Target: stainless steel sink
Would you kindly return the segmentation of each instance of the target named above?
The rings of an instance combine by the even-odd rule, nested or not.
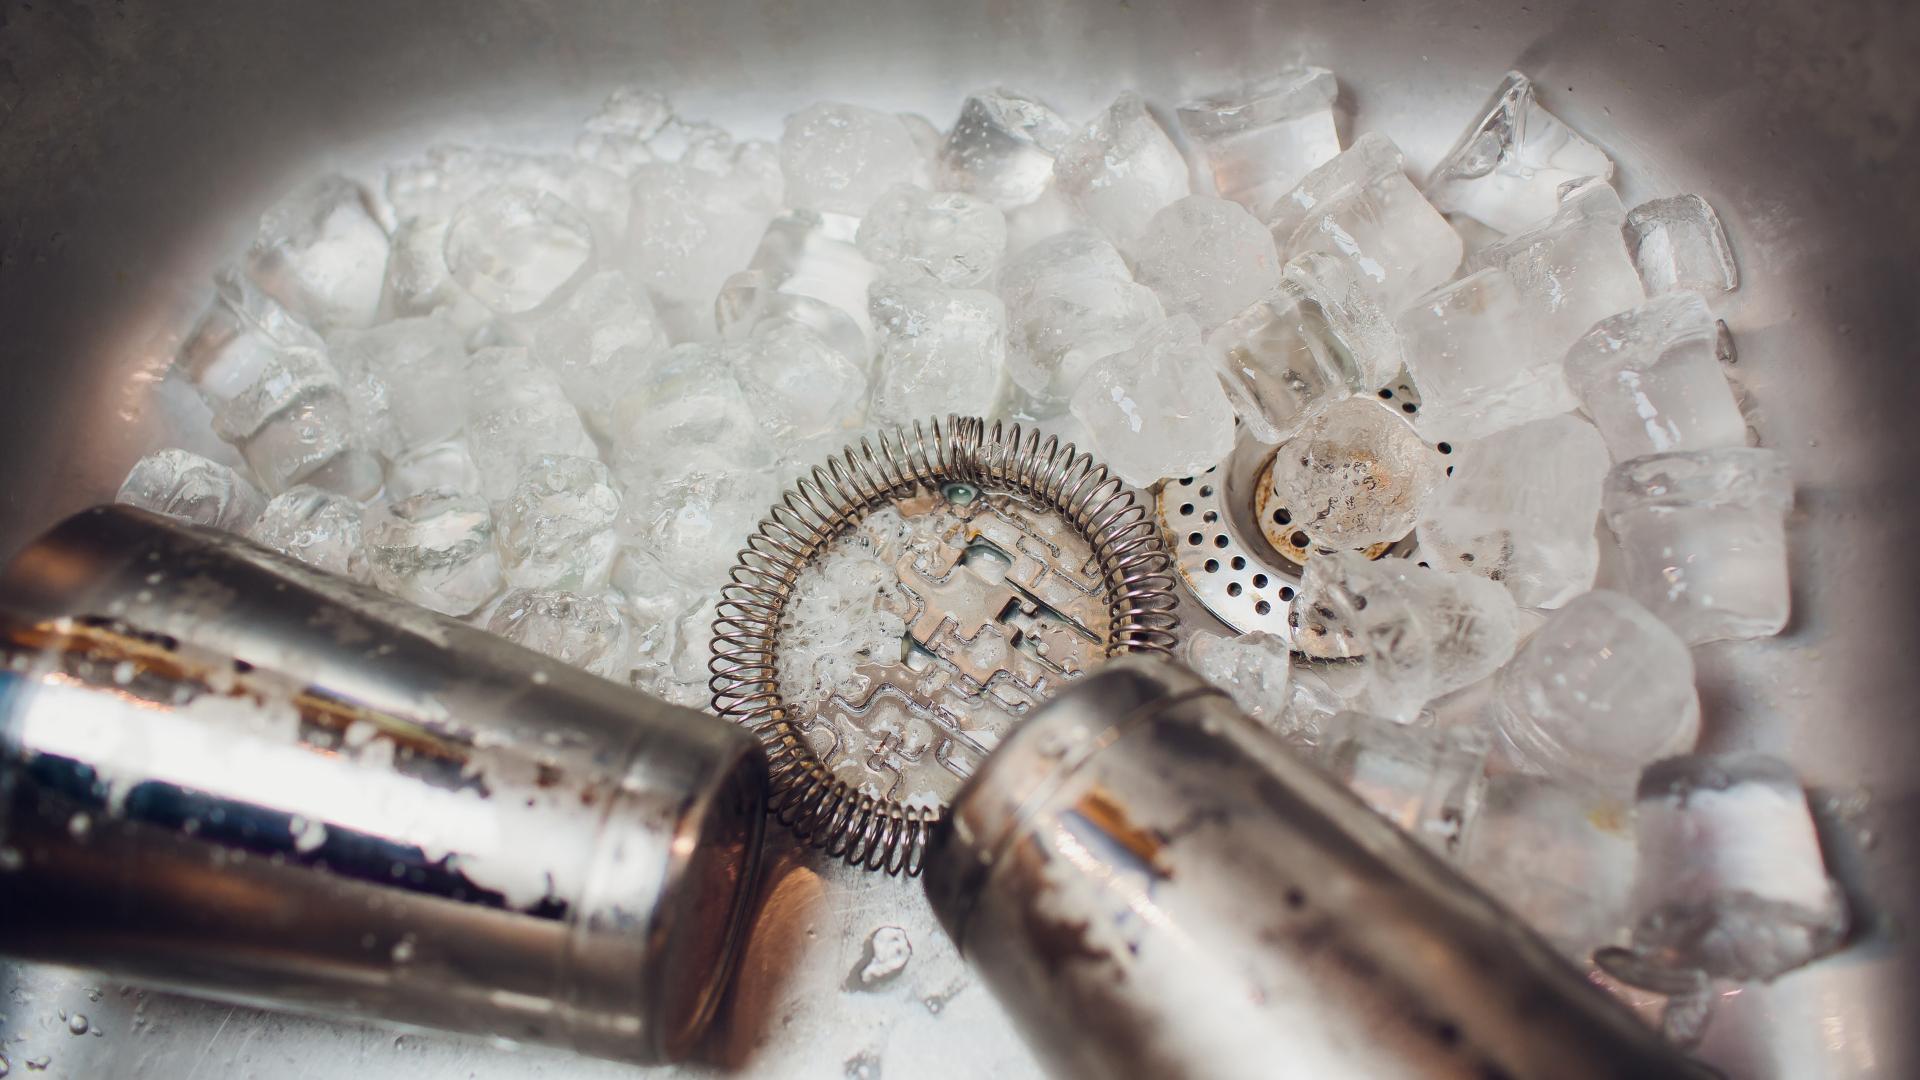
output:
[[[768,136],[788,110],[822,97],[921,111],[944,126],[969,88],[1006,81],[1083,115],[1129,84],[1164,104],[1299,57],[1335,69],[1355,125],[1392,134],[1419,172],[1444,151],[1509,66],[1534,74],[1549,105],[1614,156],[1626,200],[1696,190],[1719,208],[1742,268],[1743,288],[1723,304],[1765,442],[1790,457],[1800,490],[1793,520],[1794,622],[1780,639],[1699,650],[1708,746],[1778,749],[1818,788],[1827,851],[1863,918],[1860,939],[1839,957],[1723,1001],[1705,1051],[1735,1076],[1920,1076],[1920,973],[1906,929],[1920,924],[1920,662],[1920,561],[1915,560],[1913,403],[1920,394],[1920,254],[1920,8],[1900,0],[1687,2],[1194,2],[650,2],[523,0],[165,5],[138,1],[37,0],[0,7],[0,341],[6,376],[0,443],[10,470],[0,542],[7,551],[66,512],[111,496],[129,464],[148,448],[206,440],[194,403],[161,388],[172,350],[207,296],[209,271],[245,243],[258,212],[292,182],[332,167],[378,181],[378,164],[444,138],[551,143],[622,82],[665,88],[686,113]],[[915,885],[827,869],[784,852],[741,984],[703,1065],[765,1076],[1026,1076],[1035,1070],[1005,1022],[938,933]],[[0,963],[0,1052],[13,1066],[47,1055],[47,1076],[615,1076],[623,1067],[475,1041],[343,1026],[130,991],[84,976]],[[915,952],[901,975],[871,986],[858,978],[868,935],[885,924],[906,928]],[[86,1014],[92,1034],[73,1035],[61,1012]]]

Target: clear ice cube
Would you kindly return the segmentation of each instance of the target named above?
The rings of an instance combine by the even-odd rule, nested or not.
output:
[[[265,213],[247,255],[248,273],[261,288],[318,330],[369,326],[378,315],[389,252],[389,238],[372,208],[369,194],[357,183],[332,174],[299,188]]]
[[[785,204],[790,208],[859,216],[892,185],[925,181],[926,164],[911,131],[896,115],[844,103],[820,102],[788,116],[780,143],[780,168],[785,180]]]
[[[1480,808],[1485,784],[1484,770],[1488,749],[1486,738],[1471,730],[1421,728],[1362,713],[1346,712],[1334,718],[1318,756],[1322,766],[1371,808],[1440,855],[1452,859],[1460,856],[1463,835],[1472,827]]]
[[[1725,292],[1738,288],[1739,275],[1721,222],[1711,205],[1698,195],[1687,194],[1647,201],[1631,209],[1626,218],[1627,239],[1647,293],[1657,295],[1684,290]]]
[[[1627,590],[1690,644],[1774,635],[1786,627],[1790,606],[1784,519],[1793,502],[1793,487],[1784,461],[1770,450],[1741,447],[1652,455],[1619,464],[1609,477],[1603,495],[1603,511],[1624,555]]]
[[[510,587],[599,593],[608,586],[618,546],[615,528],[620,513],[620,499],[607,466],[592,458],[546,455],[527,467],[494,520],[504,578]]]
[[[1504,585],[1522,608],[1556,608],[1592,587],[1598,566],[1599,548],[1596,533],[1603,484],[1612,463],[1605,444],[1590,424],[1576,416],[1562,415],[1517,426],[1457,448],[1451,458],[1453,473],[1426,510],[1417,528],[1422,558],[1445,569],[1481,575]]]
[[[1466,262],[1467,272],[1496,266],[1506,270],[1537,323],[1533,346],[1539,355],[1558,358],[1599,320],[1639,305],[1645,295],[1622,234],[1626,214],[1615,191],[1602,181],[1569,185],[1551,219],[1474,253]]]
[[[278,493],[298,483],[309,483],[358,498],[370,497],[380,486],[380,468],[360,430],[339,375],[322,349],[293,347],[279,350],[256,372],[253,381],[231,397],[217,399],[208,394],[216,434],[237,448],[267,492]]]
[[[941,186],[977,196],[1006,211],[1039,200],[1053,180],[1055,154],[1073,135],[1073,126],[1046,104],[1030,96],[998,87],[970,94],[939,153],[938,170]]]
[[[1348,262],[1361,282],[1388,313],[1398,312],[1415,298],[1451,279],[1461,260],[1464,248],[1458,234],[1421,194],[1404,173],[1400,151],[1385,136],[1369,133],[1340,155],[1316,170],[1268,216],[1275,240],[1289,258],[1313,250]]]
[[[252,541],[324,571],[363,582],[370,578],[363,535],[363,507],[355,499],[308,485],[298,485],[272,498],[245,535]]]
[[[597,456],[597,448],[587,433],[579,415],[550,370],[533,366],[524,348],[495,347],[475,353],[469,365],[467,445],[480,479],[480,490],[488,499],[498,501],[509,496],[526,468],[545,455]]]
[[[1591,176],[1606,181],[1614,168],[1604,153],[1539,104],[1532,81],[1520,71],[1509,72],[1481,114],[1430,175],[1425,189],[1431,202],[1443,212],[1466,214],[1501,232],[1512,233],[1535,224],[1555,213],[1559,189],[1566,183]]]
[[[731,352],[732,370],[755,416],[769,437],[784,444],[857,429],[865,418],[869,381],[865,371],[802,325],[783,323],[765,329],[742,348]]]
[[[1182,104],[1176,114],[1184,132],[1204,153],[1218,193],[1259,215],[1307,174],[1341,152],[1333,109],[1338,87],[1333,72],[1317,67],[1289,68],[1245,86]]]
[[[724,281],[752,258],[780,204],[782,182],[775,154],[767,144],[748,142],[728,154],[723,164],[703,169],[687,163],[658,162],[637,168],[633,178],[628,248],[632,277],[646,288],[676,341],[703,340],[716,336],[713,302]]]
[[[574,144],[574,154],[581,159],[623,175],[630,175],[635,168],[655,160],[646,143],[666,125],[673,115],[670,103],[661,93],[623,86],[613,91],[595,114],[584,122]]]
[[[1278,505],[1289,510],[1294,523],[1318,545],[1339,549],[1355,549],[1395,541],[1410,533],[1427,504],[1446,477],[1446,458],[1425,443],[1399,415],[1372,398],[1351,397],[1329,405],[1280,448],[1271,467],[1271,484]]]
[[[1234,409],[1205,355],[1198,327],[1190,316],[1176,315],[1144,330],[1132,347],[1094,361],[1071,398],[1071,409],[1091,435],[1099,460],[1128,483],[1144,488],[1163,478],[1191,475],[1221,462],[1231,452],[1234,440]]]
[[[1348,261],[1316,251],[1306,251],[1288,260],[1282,268],[1282,278],[1318,307],[1320,316],[1345,347],[1349,363],[1363,386],[1378,388],[1395,378],[1405,364],[1402,345],[1389,313],[1383,308],[1357,268]]]
[[[1135,282],[1125,260],[1111,243],[1088,230],[1073,230],[1036,244],[1009,261],[999,274],[999,291],[1007,306],[1009,333],[1009,369],[1013,380],[1040,403],[1054,407],[1069,400],[1091,362],[1131,347],[1146,328],[1165,318],[1160,300],[1149,288]]]
[[[588,278],[548,315],[533,326],[527,336],[530,358],[552,373],[569,399],[597,428],[606,429],[609,406],[642,381],[655,355],[668,347],[667,333],[647,296],[620,269],[601,271]]]
[[[1291,699],[1289,677],[1292,665],[1289,647],[1283,639],[1261,632],[1229,637],[1195,630],[1185,644],[1185,659],[1190,667],[1217,688],[1229,694],[1241,711],[1271,729],[1280,730]]]
[[[1487,267],[1412,302],[1397,320],[1408,372],[1420,393],[1423,411],[1417,422],[1422,432],[1460,442],[1484,438],[1524,423],[1568,412],[1579,404],[1562,370],[1562,354],[1539,348],[1537,309],[1505,270]]]
[[[1183,157],[1138,94],[1127,90],[1061,149],[1055,161],[1056,183],[1119,248],[1128,250],[1154,212],[1190,193],[1189,169]]]
[[[1769,981],[1839,947],[1851,921],[1845,900],[1828,874],[1807,799],[1793,768],[1779,760],[1756,752],[1674,758],[1651,765],[1639,782],[1635,825],[1640,855],[1632,892],[1633,950],[1641,964],[1656,969],[1697,971],[1715,978]]]
[[[446,615],[461,617],[480,609],[500,591],[502,578],[488,502],[480,496],[434,489],[397,501],[370,507],[365,513],[364,528],[372,583],[387,593]]]
[[[1279,281],[1279,261],[1271,235],[1243,206],[1227,200],[1198,195],[1177,199],[1154,214],[1136,244],[1134,263],[1136,280],[1154,289],[1168,313],[1189,315],[1205,330],[1215,328],[1273,289]]]
[[[426,215],[403,220],[393,232],[385,282],[385,303],[392,316],[409,317],[439,315],[468,335],[489,323],[494,314],[453,281],[445,262],[445,243],[449,221],[445,215]]]
[[[511,187],[545,193],[564,202],[590,221],[596,242],[612,243],[625,232],[630,201],[626,176],[565,154],[534,154],[500,149],[441,144],[430,147],[422,157],[388,168],[386,193],[399,221],[420,218],[451,219],[458,210],[490,188]]]
[[[919,271],[938,283],[951,287],[983,287],[991,278],[1006,250],[1007,230],[1004,214],[987,200],[959,192],[933,192],[903,183],[887,190],[862,218],[856,240],[866,258],[885,270],[897,273]]]
[[[402,318],[363,330],[338,330],[328,336],[329,357],[340,374],[357,418],[366,428],[373,446],[390,459],[413,447],[444,441],[457,435],[465,425],[464,382],[467,355],[460,332],[443,318]]]
[[[1364,388],[1351,363],[1351,353],[1326,318],[1322,308],[1290,281],[1284,281],[1281,287],[1222,324],[1206,337],[1206,347],[1241,421],[1255,438],[1266,444],[1279,444],[1328,406]]]
[[[254,485],[229,467],[181,449],[165,449],[147,455],[134,464],[115,497],[116,502],[148,510],[187,523],[242,534],[259,518],[267,501]]]
[[[443,252],[450,278],[487,308],[499,315],[524,315],[558,300],[590,270],[596,250],[592,223],[578,209],[552,193],[522,186],[501,186],[484,189],[454,212],[450,218]]]
[[[470,493],[480,492],[481,480],[467,442],[462,438],[416,447],[388,460],[385,475],[385,493],[388,498],[401,499],[435,488]]]
[[[1622,461],[1647,454],[1746,445],[1747,424],[1717,357],[1719,329],[1716,319],[1698,293],[1673,293],[1656,298],[1630,311],[1602,320],[1570,348],[1565,361],[1566,379],[1600,430],[1615,458]]]
[[[1599,589],[1574,598],[1548,619],[1496,678],[1493,705],[1494,722],[1518,760],[1529,770],[1560,776],[1586,777],[1611,788],[1625,789],[1648,762],[1691,749],[1699,734],[1699,711],[1692,658],[1685,643],[1641,605],[1619,593]]]
[[[631,484],[678,469],[689,455],[715,456],[743,469],[762,469],[772,457],[744,390],[734,376],[734,358],[743,346],[708,343],[678,345],[651,365],[646,379],[613,407],[610,460],[624,482]]]
[[[251,389],[282,350],[293,348],[324,350],[324,343],[317,333],[239,273],[228,267],[214,274],[215,297],[189,333],[174,363],[203,399],[214,410]]]
[[[771,221],[747,269],[728,277],[716,301],[716,323],[723,337],[731,341],[744,340],[779,322],[803,325],[864,370],[870,364],[875,348],[875,332],[867,309],[869,289],[879,269],[860,252],[848,220],[807,211],[789,211]]]
[[[775,478],[765,470],[742,468],[704,454],[689,461],[681,458],[676,473],[652,476],[645,484],[630,484],[626,491],[620,531],[624,557],[652,561],[662,572],[685,587],[710,593],[720,588],[739,553],[776,500],[779,491]]]
[[[544,655],[601,677],[624,682],[627,675],[627,630],[619,610],[603,597],[558,589],[513,588],[496,605],[486,625],[489,632]]]
[[[1631,811],[1621,798],[1557,780],[1506,771],[1489,777],[1478,814],[1465,834],[1460,862],[1465,875],[1517,914],[1571,960],[1584,967],[1595,948],[1624,939],[1635,854]]]
[[[1358,552],[1315,553],[1308,561],[1290,614],[1295,648],[1316,659],[1364,658],[1363,684],[1354,698],[1360,709],[1394,720],[1411,720],[1426,702],[1473,684],[1493,673],[1513,655],[1519,638],[1518,614],[1510,595],[1497,584],[1481,578],[1428,568],[1394,556],[1371,561]]]
[[[949,414],[986,416],[1000,397],[1006,366],[1006,309],[997,295],[983,290],[949,289],[932,283],[889,278],[874,282],[870,296],[870,313],[881,340],[870,414],[878,422],[901,424]]]

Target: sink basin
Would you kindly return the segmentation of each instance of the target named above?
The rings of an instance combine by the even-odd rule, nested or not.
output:
[[[0,534],[6,552],[69,511],[111,497],[130,464],[148,449],[208,441],[200,405],[161,381],[176,346],[209,295],[211,270],[244,246],[260,211],[293,183],[332,168],[379,183],[381,164],[446,139],[558,146],[615,85],[666,90],[682,113],[770,137],[786,113],[821,97],[920,112],[945,127],[968,89],[1002,81],[1083,117],[1129,85],[1163,106],[1299,59],[1334,69],[1353,131],[1390,133],[1419,176],[1445,152],[1510,66],[1535,76],[1546,104],[1613,156],[1624,201],[1698,191],[1720,211],[1741,269],[1742,288],[1716,305],[1739,345],[1735,372],[1756,403],[1763,442],[1788,456],[1799,490],[1791,522],[1794,618],[1781,638],[1698,649],[1706,749],[1772,749],[1796,764],[1814,793],[1830,863],[1854,902],[1861,930],[1841,955],[1722,1001],[1702,1054],[1734,1076],[1920,1076],[1920,966],[1902,928],[1920,925],[1920,662],[1920,563],[1907,551],[1920,515],[1906,499],[1920,455],[1912,435],[1920,267],[1920,10],[1896,0],[1807,3],[1358,2],[824,2],[471,0],[467,2],[200,5],[46,0],[0,12],[0,357],[7,376],[0,449],[11,463]],[[1038,1072],[995,1006],[942,939],[915,884],[832,868],[781,851],[742,979],[701,1063],[654,1075],[1024,1077]],[[50,1056],[49,1076],[632,1076],[628,1068],[474,1040],[329,1023],[194,1001],[52,969],[0,962],[0,1053],[13,1063]],[[898,975],[863,980],[871,934],[888,925],[904,929],[915,953]],[[86,1014],[91,1035],[74,1035],[64,1014]]]

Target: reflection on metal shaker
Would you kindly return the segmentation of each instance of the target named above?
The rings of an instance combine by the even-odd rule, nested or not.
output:
[[[748,912],[764,824],[765,758],[746,731],[595,678],[467,627],[317,573],[241,541],[117,506],[79,513],[30,546],[0,577],[0,952],[245,1003],[475,1032],[641,1063],[684,1057],[710,1018],[731,971]]]
[[[1321,1077],[1667,1077],[1702,1073],[1486,896],[1319,771],[1295,759],[1200,678],[1167,660],[1117,660],[1062,694],[1018,729],[961,790],[929,853],[925,885],[939,918],[1052,1073],[1065,1077],[1240,1078]]]

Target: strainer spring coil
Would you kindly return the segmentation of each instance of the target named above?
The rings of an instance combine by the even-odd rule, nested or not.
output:
[[[848,447],[800,479],[776,504],[741,551],[717,606],[709,668],[713,710],[754,730],[771,763],[771,813],[806,843],[852,865],[898,874],[918,875],[928,838],[943,812],[865,795],[834,776],[797,734],[776,682],[776,639],[783,612],[803,568],[835,539],[891,499],[953,483],[1016,493],[1056,512],[1087,540],[1106,592],[1108,621],[1105,654],[1171,651],[1177,640],[1172,559],[1149,509],[1130,487],[1072,444],[1018,425],[951,416],[901,428]]]

